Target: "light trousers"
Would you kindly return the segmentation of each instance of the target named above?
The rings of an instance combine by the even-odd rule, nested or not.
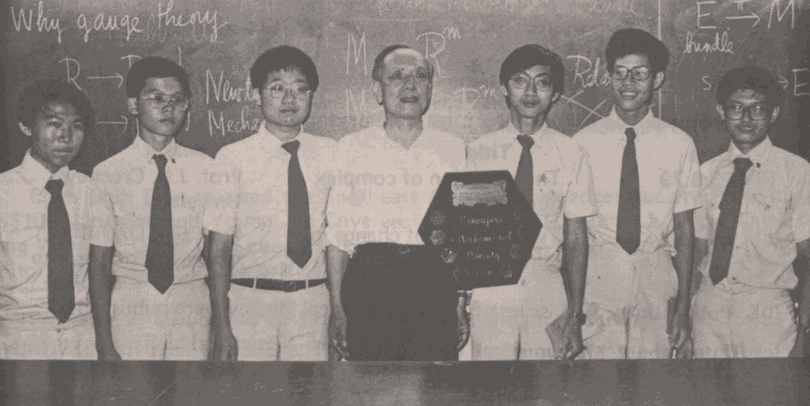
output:
[[[78,317],[71,317],[65,324],[59,324],[55,317],[51,320],[0,320],[0,359],[43,360],[92,360],[97,359],[93,322],[91,314],[85,314]]]

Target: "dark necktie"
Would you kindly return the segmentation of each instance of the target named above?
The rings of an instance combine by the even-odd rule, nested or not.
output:
[[[300,145],[298,139],[281,145],[291,155],[288,167],[288,218],[287,241],[287,255],[298,267],[303,268],[311,257],[312,253],[308,195],[306,183],[300,165],[297,153]]]
[[[151,208],[149,240],[147,250],[145,265],[148,271],[148,280],[162,295],[170,287],[174,280],[173,269],[174,265],[172,223],[172,214],[170,188],[165,169],[168,159],[163,155],[153,155],[158,171],[153,188]]]
[[[735,238],[744,190],[746,173],[753,163],[747,158],[736,158],[734,162],[735,169],[727,185],[719,205],[720,212],[716,230],[709,275],[714,285],[725,279],[728,274]]]
[[[638,248],[640,244],[641,225],[639,176],[635,144],[636,133],[633,128],[626,128],[625,133],[627,139],[623,154],[616,231],[616,242],[631,256]]]
[[[519,142],[522,146],[522,150],[515,177],[515,181],[519,191],[524,195],[530,206],[533,208],[533,162],[530,150],[534,143],[534,141],[530,136],[524,135],[518,135],[517,138]]]
[[[56,317],[60,323],[65,323],[70,316],[75,306],[73,268],[72,241],[68,213],[62,195],[62,191],[64,184],[62,180],[49,180],[44,188],[52,195],[48,207],[48,309]]]

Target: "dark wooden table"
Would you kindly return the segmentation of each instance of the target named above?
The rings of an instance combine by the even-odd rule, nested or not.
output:
[[[0,405],[274,405],[651,405],[809,405],[810,360],[766,359],[761,360],[685,360],[538,362],[381,363],[311,363],[103,362],[33,361],[0,363]]]

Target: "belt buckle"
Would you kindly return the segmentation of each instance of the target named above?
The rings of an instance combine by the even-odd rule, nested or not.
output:
[[[307,279],[305,281],[305,289],[309,289],[309,281],[311,280]]]
[[[252,288],[255,289],[256,289],[257,283],[258,278],[257,280],[257,278],[253,278],[253,283]]]
[[[285,288],[284,291],[289,292],[294,292],[295,290],[295,281],[293,280],[285,280],[284,283]]]
[[[400,254],[408,254],[412,251],[411,247],[401,245],[398,247],[399,253]]]

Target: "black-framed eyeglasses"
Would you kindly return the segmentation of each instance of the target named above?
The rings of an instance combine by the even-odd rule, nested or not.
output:
[[[306,99],[309,95],[311,91],[309,87],[305,84],[299,84],[294,85],[290,87],[285,86],[281,84],[273,84],[264,88],[269,92],[270,97],[274,99],[282,99],[286,95],[287,91],[291,91],[292,95],[297,99],[301,100]]]
[[[528,88],[532,82],[533,83],[537,91],[546,92],[553,89],[553,83],[550,76],[544,74],[531,78],[529,76],[521,74],[517,74],[509,78],[513,88],[524,90]]]
[[[632,77],[634,81],[641,81],[645,80],[649,78],[651,73],[649,68],[645,66],[639,66],[631,69],[621,66],[614,67],[611,75],[612,79],[621,81],[625,80],[630,72],[632,72]]]
[[[757,104],[750,106],[745,106],[738,104],[732,104],[730,105],[724,106],[724,111],[727,119],[736,120],[742,119],[747,114],[751,120],[760,121],[768,119],[770,116],[772,108],[764,104]]]
[[[154,93],[142,98],[147,101],[152,108],[157,109],[162,109],[169,104],[170,104],[174,107],[182,110],[188,107],[189,102],[187,98],[182,94],[169,97],[167,95],[160,93]]]

